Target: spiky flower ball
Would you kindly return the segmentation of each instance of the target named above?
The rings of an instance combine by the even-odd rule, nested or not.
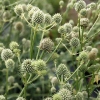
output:
[[[88,60],[88,53],[84,51],[82,51],[79,55],[79,60],[86,61]]]
[[[37,10],[32,16],[32,23],[40,24],[44,23],[44,14],[41,10]]]
[[[0,95],[0,100],[6,100],[6,98],[2,95]]]
[[[53,41],[49,38],[44,38],[40,43],[39,47],[40,49],[45,51],[50,52],[53,50],[54,46],[54,45]]]
[[[51,82],[53,84],[58,84],[58,80],[57,77],[52,77]]]
[[[9,84],[13,84],[15,80],[14,76],[9,76],[8,79]]]
[[[13,41],[9,44],[10,49],[13,50],[18,48],[19,46],[17,42]]]
[[[96,9],[96,3],[93,2],[89,4],[88,3],[87,8],[91,8],[89,9],[94,10]]]
[[[56,13],[58,14],[53,15],[52,19],[56,24],[60,24],[62,20],[62,15],[61,17],[60,13]]]
[[[41,10],[37,7],[33,6],[29,12],[28,11],[28,16],[31,20],[33,14],[38,10]]]
[[[31,73],[35,70],[34,69],[32,65],[32,60],[31,59],[28,59],[24,60],[21,67],[23,71],[25,71],[27,73]]]
[[[82,92],[78,92],[76,96],[76,100],[83,100],[83,96]]]
[[[19,97],[15,100],[26,100],[26,99],[22,97]]]
[[[8,6],[10,3],[10,1],[8,0],[3,0],[2,2],[4,6]]]
[[[20,21],[19,21],[15,23],[15,26],[14,26],[17,31],[22,32],[24,30],[24,26],[22,22]]]
[[[64,1],[62,0],[60,0],[59,4],[61,8],[64,4]]]
[[[13,57],[13,54],[11,50],[9,49],[3,49],[1,53],[1,59],[5,61]]]
[[[62,99],[61,95],[57,94],[54,94],[53,96],[53,100],[62,100]]]
[[[80,25],[83,27],[87,27],[89,23],[89,19],[87,18],[81,18],[80,21]]]
[[[47,13],[47,14],[44,15],[45,18],[44,21],[45,24],[50,24],[52,20],[52,19],[51,15]]]
[[[46,70],[46,62],[40,59],[32,62],[32,66],[36,68],[36,70],[41,71]]]
[[[21,4],[17,5],[16,5],[14,9],[14,12],[19,16],[23,13],[23,9]]]
[[[79,13],[80,13],[81,16],[86,17],[87,15],[87,10],[88,9],[84,8],[82,9],[81,9]]]
[[[86,8],[86,4],[85,1],[81,0],[79,0],[75,5],[75,10],[79,12],[81,9]]]
[[[62,64],[61,64],[57,67],[56,72],[57,70],[57,74],[61,79],[62,75],[64,79],[65,80],[70,77],[70,72],[67,67],[66,65]]]
[[[72,25],[69,23],[65,23],[64,25],[66,33],[70,33],[72,30]]]
[[[13,69],[15,64],[15,62],[11,59],[9,59],[5,61],[6,68],[11,69]]]
[[[28,4],[27,7],[27,11],[29,11],[34,7],[30,4]]]
[[[3,21],[6,22],[10,20],[11,18],[11,12],[7,11],[3,13]]]
[[[92,46],[86,46],[86,51],[90,52],[92,50]]]
[[[75,48],[79,46],[80,44],[80,42],[78,38],[74,37],[70,40],[70,45]]]
[[[52,100],[52,97],[48,97],[43,100]]]
[[[62,34],[66,33],[65,27],[63,26],[59,26],[58,31],[58,33]]]
[[[73,29],[74,32],[79,32],[79,27],[78,26],[74,26]]]
[[[53,85],[51,88],[51,93],[56,93],[56,89]]]
[[[71,91],[70,91],[66,89],[61,89],[58,94],[62,96],[61,97],[62,99],[60,100],[72,100],[72,96]]]

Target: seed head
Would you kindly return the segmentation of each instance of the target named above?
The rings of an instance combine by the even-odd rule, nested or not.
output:
[[[18,48],[19,46],[17,42],[13,41],[9,44],[10,49],[13,50]]]
[[[6,100],[6,98],[2,95],[0,95],[0,100]]]
[[[61,95],[57,94],[54,94],[53,96],[53,100],[62,100],[62,99]]]
[[[52,19],[56,24],[60,24],[62,20],[62,16],[58,13],[54,15],[53,15]]]
[[[83,27],[87,27],[89,23],[89,19],[87,18],[81,18],[80,21],[80,25]]]
[[[63,26],[59,26],[58,31],[58,33],[62,34],[66,33],[65,27]]]
[[[72,30],[72,25],[69,23],[65,23],[64,25],[66,33],[70,33]]]
[[[13,54],[11,50],[9,49],[3,49],[1,53],[1,56],[2,60],[6,61],[7,60],[13,57]]]
[[[44,38],[40,43],[39,47],[40,49],[45,51],[50,52],[53,50],[54,46],[54,45],[53,41],[49,38]]]

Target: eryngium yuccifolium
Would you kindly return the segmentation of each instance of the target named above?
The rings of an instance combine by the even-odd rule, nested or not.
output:
[[[29,12],[28,11],[28,16],[31,20],[33,14],[38,10],[41,10],[37,7],[33,6]]]
[[[0,95],[0,100],[6,100],[6,98],[2,95]]]
[[[73,27],[74,25],[74,21],[73,20],[69,20],[69,22]]]
[[[92,50],[92,46],[86,46],[86,51],[89,52]]]
[[[22,22],[18,21],[19,22],[16,22],[14,27],[15,27],[16,30],[22,32],[24,29],[24,24]]]
[[[29,11],[34,7],[30,4],[28,4],[27,7],[27,11]]]
[[[67,83],[65,84],[64,84],[63,88],[65,88],[71,91],[72,91],[72,87],[71,84]]]
[[[84,51],[82,51],[79,55],[79,60],[86,61],[88,60],[88,53]]]
[[[84,17],[88,16],[87,15],[87,10],[88,9],[84,8],[80,10],[80,15]]]
[[[66,89],[61,89],[58,94],[62,96],[61,97],[62,99],[60,100],[72,100],[72,96],[71,91],[70,91]]]
[[[96,9],[96,3],[93,2],[89,4],[88,3],[87,8],[91,8],[89,9],[94,10]]]
[[[52,100],[52,97],[48,97],[43,100]]]
[[[45,24],[50,24],[52,20],[52,19],[51,15],[47,13],[47,14],[44,15],[45,18],[44,21]]]
[[[9,44],[10,49],[13,50],[18,48],[19,46],[17,42],[13,41]]]
[[[37,10],[32,16],[32,23],[40,24],[44,23],[44,14],[41,10]]]
[[[33,68],[31,59],[27,59],[25,60],[24,60],[21,67],[23,71],[25,71],[27,73],[32,73],[34,70],[34,68]]]
[[[6,68],[11,69],[13,69],[15,64],[15,62],[11,59],[9,59],[5,61]]]
[[[46,70],[46,62],[40,59],[32,62],[32,66],[36,68],[36,70],[40,71],[45,70]]]
[[[13,57],[13,54],[11,50],[9,49],[3,49],[1,53],[1,59],[5,61]]]
[[[75,10],[79,12],[81,9],[86,8],[86,4],[83,0],[79,0],[75,5]]]
[[[50,52],[53,50],[54,46],[54,45],[53,41],[49,38],[45,38],[41,41],[40,42],[39,47],[40,49],[45,51]]]
[[[83,100],[83,96],[82,92],[78,92],[76,95],[76,100]]]
[[[10,11],[7,11],[3,13],[3,21],[6,22],[10,20],[11,19],[11,15]]]
[[[8,6],[10,4],[9,0],[3,0],[2,2],[4,6]]]
[[[13,84],[15,80],[14,76],[9,76],[8,78],[8,82],[11,84]]]
[[[61,79],[62,75],[64,79],[65,80],[70,77],[70,72],[65,64],[60,64],[57,68],[56,70],[57,74]]]
[[[58,84],[58,80],[57,77],[52,77],[51,82],[53,84]]]
[[[79,32],[79,27],[78,26],[74,26],[73,29],[74,32]]]
[[[14,12],[19,16],[23,13],[23,9],[21,4],[17,5],[16,5],[14,9]]]
[[[51,87],[51,93],[55,93],[56,92],[56,88],[54,87],[55,86]]]
[[[72,25],[69,23],[65,23],[64,25],[66,33],[70,33],[72,30]]]
[[[62,100],[62,99],[61,95],[57,94],[54,94],[53,96],[53,100]]]
[[[80,21],[80,25],[84,27],[87,27],[89,23],[89,19],[87,18],[81,18]]]
[[[79,46],[80,44],[80,42],[78,38],[74,37],[70,40],[70,45],[75,48]]]
[[[19,97],[15,100],[26,100],[26,99],[22,97]]]
[[[58,33],[62,34],[66,33],[65,27],[63,26],[59,26],[58,31]]]
[[[62,20],[62,15],[61,17],[60,13],[56,13],[58,14],[53,15],[52,19],[56,24],[60,24]]]

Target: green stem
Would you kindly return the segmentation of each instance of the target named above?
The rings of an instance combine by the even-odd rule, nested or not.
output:
[[[62,41],[61,39],[60,41],[53,52],[51,54],[47,60],[46,63],[48,62],[56,50],[57,50],[60,45]]]
[[[41,59],[45,52],[46,51],[42,51],[42,52],[39,59]]]
[[[8,88],[8,68],[6,68],[6,91],[5,95],[6,99],[7,100]]]
[[[40,52],[40,48],[38,48],[37,57],[36,55],[36,60],[37,60]],[[44,35],[44,30],[43,33],[40,41],[43,39]]]

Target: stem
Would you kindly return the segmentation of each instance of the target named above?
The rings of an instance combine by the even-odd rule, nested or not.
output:
[[[38,48],[37,57],[36,55],[36,60],[37,60],[40,52],[40,48]],[[44,30],[43,33],[40,41],[43,39],[44,35]]]
[[[40,56],[40,60],[41,59],[45,52],[43,50]]]
[[[76,73],[83,64],[83,62],[73,73],[66,81],[66,82]]]
[[[6,99],[7,100],[8,88],[8,68],[6,68],[6,91],[5,95]]]
[[[57,45],[55,49],[47,60],[46,63],[48,62],[54,53],[58,48],[60,45],[62,41],[61,39],[58,45]]]

